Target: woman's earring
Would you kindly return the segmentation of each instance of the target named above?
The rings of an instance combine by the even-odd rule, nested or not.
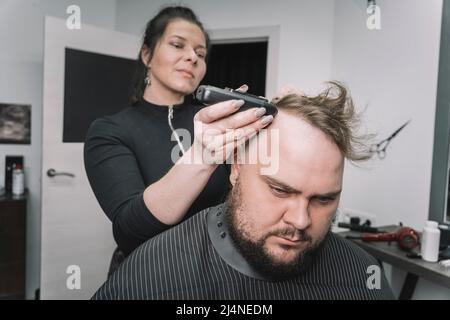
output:
[[[150,70],[149,68],[146,78],[145,77],[144,81],[146,87],[150,86],[151,82],[150,77]]]

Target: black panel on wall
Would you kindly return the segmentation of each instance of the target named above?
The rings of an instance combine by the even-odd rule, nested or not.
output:
[[[113,114],[123,109],[128,106],[133,74],[135,69],[135,60],[128,59],[73,49],[66,47],[65,54],[65,78],[64,101],[64,115],[63,142],[84,142],[87,130],[92,121],[102,116]]]
[[[225,87],[236,88],[243,84],[249,85],[249,92],[256,95],[265,96],[267,56],[267,41],[261,42],[240,43],[222,44],[213,44],[210,53],[208,63],[208,69],[202,84],[212,85],[223,88]]]

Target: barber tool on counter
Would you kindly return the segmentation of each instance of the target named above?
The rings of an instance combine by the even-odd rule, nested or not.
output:
[[[404,250],[409,251],[417,247],[420,243],[420,236],[413,228],[405,227],[400,224],[400,228],[395,232],[388,233],[386,232],[380,232],[375,233],[365,232],[358,236],[346,236],[347,239],[359,239],[366,242],[381,242],[385,241],[390,242],[397,242],[400,248]]]
[[[338,227],[342,228],[346,228],[350,230],[351,231],[365,232],[372,233],[376,233],[383,232],[378,230],[378,228],[371,227],[371,224],[369,220],[367,220],[362,224],[360,224],[360,218],[358,217],[353,217],[350,219],[350,223],[338,222]]]

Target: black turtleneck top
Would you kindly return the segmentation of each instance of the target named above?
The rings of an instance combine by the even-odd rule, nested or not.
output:
[[[87,133],[84,150],[85,169],[93,191],[101,207],[112,222],[114,238],[119,248],[127,255],[142,243],[172,226],[161,223],[144,204],[143,193],[148,186],[162,178],[171,168],[174,164],[171,158],[172,151],[177,144],[176,140],[172,138],[172,132],[168,120],[169,108],[143,101],[116,114],[95,120],[91,125]],[[203,191],[199,195],[185,215],[185,219],[204,209],[223,202],[229,190],[228,176],[229,171],[226,165],[221,165],[214,172]],[[173,105],[173,115],[172,124],[175,129],[186,129],[190,134],[191,142],[182,141],[184,146],[190,146],[194,137],[193,120],[195,114],[202,107],[189,104]]]

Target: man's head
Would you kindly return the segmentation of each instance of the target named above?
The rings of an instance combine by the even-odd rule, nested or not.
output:
[[[344,87],[337,83],[331,83],[330,87],[318,96],[312,97],[296,94],[290,94],[276,101],[279,113],[268,130],[277,130],[279,135],[278,147],[279,161],[278,171],[272,175],[261,175],[263,165],[258,160],[256,164],[233,164],[230,180],[233,187],[228,200],[228,211],[227,216],[232,238],[245,257],[261,271],[274,276],[295,276],[308,265],[313,253],[317,251],[329,231],[338,206],[341,191],[345,158],[353,160],[361,160],[365,157],[357,155],[352,144],[355,140],[352,134],[351,124],[354,116],[353,106]],[[258,138],[252,141],[247,149],[248,153],[256,152]],[[269,134],[266,143],[270,144],[275,143]]]

